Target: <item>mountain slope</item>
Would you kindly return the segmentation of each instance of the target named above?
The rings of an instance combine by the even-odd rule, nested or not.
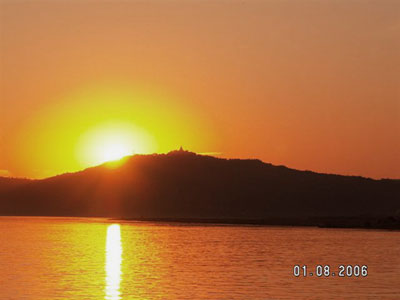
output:
[[[0,180],[0,214],[9,215],[101,216],[131,218],[177,218],[200,219],[250,219],[327,217],[390,216],[400,210],[400,180],[375,180],[359,177],[322,174],[306,171],[300,171],[264,163],[258,160],[221,159],[213,157],[197,155],[187,151],[175,151],[168,154],[154,155],[136,155],[128,158],[122,166],[114,169],[103,165],[72,174],[66,174],[46,179],[14,183],[12,179],[8,179],[8,185]]]

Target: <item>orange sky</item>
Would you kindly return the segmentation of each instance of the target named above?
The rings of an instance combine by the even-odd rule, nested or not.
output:
[[[0,0],[0,175],[35,177],[39,178],[86,167],[79,159],[76,149],[85,133],[108,122],[129,123],[148,137],[148,142],[139,141],[138,152],[165,152],[181,146],[197,152],[215,152],[224,157],[259,158],[266,162],[322,172],[359,175],[377,178],[388,177],[400,179],[400,1],[254,1],[201,1],[197,0],[101,1],[26,1]]]

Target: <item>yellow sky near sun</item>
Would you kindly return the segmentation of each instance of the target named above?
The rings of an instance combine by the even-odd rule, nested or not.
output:
[[[118,127],[131,128],[141,152],[166,152],[181,146],[199,152],[218,152],[225,157],[255,158],[300,169],[375,177],[400,177],[400,39],[400,2],[387,0],[377,1],[195,1],[87,1],[22,1],[0,0],[0,171],[17,176],[42,177],[80,169],[94,163],[82,149],[92,148],[81,138],[90,140],[97,128]]]
[[[167,96],[151,93],[127,91],[122,86],[111,88],[98,87],[86,90],[49,104],[38,112],[33,112],[19,123],[19,127],[15,129],[15,135],[9,141],[15,150],[14,154],[18,159],[16,166],[24,170],[40,170],[39,175],[49,176],[67,171],[75,171],[121,157],[114,152],[129,150],[130,154],[146,154],[160,152],[167,152],[178,147],[184,142],[186,146],[200,150],[203,143],[209,144],[212,134],[210,130],[204,131],[206,125],[202,125],[202,121],[197,113],[174,106],[172,98],[166,102]],[[43,170],[42,166],[47,165],[49,169]],[[115,149],[122,145],[125,149]],[[202,126],[203,131],[198,130]]]

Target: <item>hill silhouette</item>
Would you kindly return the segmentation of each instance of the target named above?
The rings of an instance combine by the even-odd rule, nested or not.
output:
[[[105,164],[75,173],[69,173],[41,180],[32,180],[0,178],[0,215],[82,216],[96,216],[135,219],[200,221],[243,223],[272,224],[373,227],[391,227],[399,225],[398,214],[400,207],[400,180],[375,180],[367,178],[316,173],[308,171],[300,171],[281,166],[276,166],[253,159],[222,159],[180,150],[166,154],[136,155],[126,158],[124,163],[116,168],[111,168]]]

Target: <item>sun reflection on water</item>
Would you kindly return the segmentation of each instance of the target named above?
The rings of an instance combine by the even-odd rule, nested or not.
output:
[[[122,247],[121,240],[120,225],[116,224],[111,224],[113,225],[108,226],[107,232],[106,247],[106,261],[105,266],[106,276],[105,299],[110,300],[116,300],[121,299],[120,294],[120,286],[122,271],[121,273],[122,253]]]

